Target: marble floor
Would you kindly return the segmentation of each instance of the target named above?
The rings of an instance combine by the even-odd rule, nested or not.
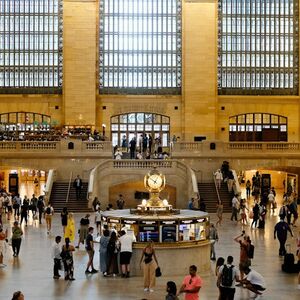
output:
[[[63,234],[58,213],[54,218],[54,226],[51,234],[47,236],[45,224],[40,225],[30,221],[28,227],[24,227],[24,237],[19,258],[13,258],[10,246],[6,252],[4,261],[7,266],[0,269],[0,300],[10,300],[14,291],[21,290],[24,294],[26,300],[54,300],[70,299],[75,300],[88,299],[111,300],[119,299],[126,300],[137,300],[144,299],[153,300],[164,299],[166,281],[173,280],[180,286],[183,277],[175,277],[170,274],[165,274],[157,280],[157,285],[154,292],[150,294],[143,291],[143,281],[141,277],[132,277],[128,279],[117,278],[104,278],[99,274],[86,276],[84,272],[87,260],[87,256],[83,248],[74,253],[76,281],[52,280],[52,261],[50,256],[51,248],[55,235]],[[293,300],[300,299],[300,292],[297,288],[297,274],[286,274],[281,272],[282,258],[278,257],[278,241],[273,239],[273,227],[278,219],[277,215],[268,215],[265,230],[251,229],[246,225],[244,229],[251,237],[255,246],[255,257],[253,261],[253,268],[262,274],[266,281],[267,289],[262,299],[270,299],[274,300],[285,299]],[[220,239],[216,246],[217,256],[224,256],[233,255],[237,264],[239,257],[239,245],[233,241],[234,237],[242,232],[241,225],[230,221],[230,215],[225,213],[223,226],[218,228]],[[218,291],[215,284],[216,280],[214,273],[215,263],[211,262],[211,272],[204,274],[200,274],[205,282],[200,292],[200,300],[218,299]],[[236,299],[249,299],[249,292],[243,288],[236,288]],[[289,237],[288,243],[292,246],[292,251],[295,252],[296,242],[294,238]],[[294,228],[294,235],[299,234],[300,222]],[[96,251],[96,266],[99,266],[99,257]],[[77,224],[82,215],[76,215]],[[11,224],[6,222],[4,226],[10,228]],[[215,221],[216,217],[212,215],[210,220]],[[179,299],[185,299],[182,295]]]

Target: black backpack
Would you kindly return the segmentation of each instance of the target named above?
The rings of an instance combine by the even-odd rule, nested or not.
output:
[[[254,245],[250,244],[248,251],[247,255],[248,253],[248,258],[253,259],[254,257],[254,249],[255,249]]]
[[[223,266],[221,282],[222,286],[227,287],[231,287],[233,282],[233,266],[227,267],[229,266],[225,265]]]
[[[52,208],[48,207],[46,209],[46,214],[50,215],[51,213],[51,209]]]

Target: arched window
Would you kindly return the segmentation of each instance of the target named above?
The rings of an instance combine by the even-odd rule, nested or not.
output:
[[[51,116],[38,113],[28,112],[10,112],[8,113],[4,113],[0,114],[0,119],[1,131],[5,131],[12,132],[16,131],[21,132],[35,132],[39,131],[44,132],[49,131],[51,126]]]
[[[243,114],[231,116],[229,120],[229,141],[287,141],[287,117],[279,115],[266,113],[246,113],[248,114]]]
[[[121,147],[127,147],[130,140],[135,137],[138,143],[141,135],[145,133],[152,136],[153,140],[156,138],[160,138],[162,147],[168,147],[170,138],[170,118],[166,116],[158,114],[153,113],[141,112],[133,112],[135,113],[122,114],[111,117],[111,138],[113,146],[117,145]]]

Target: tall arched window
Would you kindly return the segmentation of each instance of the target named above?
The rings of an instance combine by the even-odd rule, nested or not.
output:
[[[218,95],[298,95],[299,83],[299,0],[219,0],[218,59]]]
[[[63,25],[63,17],[62,13],[63,5],[63,0],[0,0],[0,93],[6,94],[10,93],[17,94],[58,94],[62,92],[63,60],[62,51]]]
[[[111,139],[114,147],[115,145],[122,146],[122,143],[128,145],[129,142],[134,136],[136,139],[138,143],[141,135],[145,133],[152,136],[153,140],[156,138],[160,138],[162,147],[168,147],[170,139],[170,118],[166,116],[152,113],[140,112],[131,113],[118,115],[111,117]]]
[[[232,116],[229,120],[229,141],[287,141],[287,117],[279,115],[266,113],[248,113]]]
[[[181,42],[181,0],[100,0],[100,25],[99,60],[100,64],[99,87],[101,94],[181,94],[181,51],[182,47]]]

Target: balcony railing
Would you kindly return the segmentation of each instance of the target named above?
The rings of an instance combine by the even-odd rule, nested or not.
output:
[[[300,155],[300,143],[272,142],[236,142],[205,141],[201,142],[182,142],[174,143],[172,150],[172,158],[197,157],[221,157],[253,156],[258,157],[268,155],[280,155],[282,156],[291,154],[295,156]],[[4,141],[0,142],[0,155],[13,156],[19,153],[21,156],[33,153],[38,156],[71,156],[88,156],[95,157],[112,158],[113,150],[111,142],[107,141],[86,141],[64,139],[60,141]],[[120,168],[124,167],[130,164],[135,168],[141,167],[137,160],[121,160],[115,162],[115,167]],[[158,166],[162,164],[166,167],[172,167],[170,160],[154,160]],[[145,164],[152,165],[150,161]]]

